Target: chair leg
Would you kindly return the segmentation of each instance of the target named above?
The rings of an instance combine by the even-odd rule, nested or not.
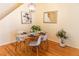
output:
[[[15,45],[15,53],[16,51],[17,46],[16,48],[17,44],[17,42]]]
[[[33,56],[33,47],[31,47],[31,51],[30,52],[31,56]]]
[[[16,42],[15,47],[15,52],[18,52],[18,50],[21,50],[21,44],[20,43],[22,42]]]
[[[28,46],[25,46],[25,51],[23,52],[28,53],[27,50],[28,50]]]
[[[42,49],[46,51],[48,51],[48,45],[49,47],[48,42],[48,40],[42,42],[44,46],[41,46]]]
[[[16,42],[15,47],[15,52],[17,52],[17,48],[18,42]]]
[[[49,47],[48,40],[47,40],[43,43],[45,43],[45,51],[48,51],[48,45]]]
[[[26,52],[26,50],[25,41],[22,41],[23,45],[21,48],[25,54]],[[24,49],[22,49],[23,48],[24,46]]]
[[[36,50],[37,53],[37,57],[38,55],[38,46],[36,47],[37,51]]]
[[[24,42],[24,51],[27,55],[30,47],[27,45],[25,44],[29,44],[25,41]]]
[[[47,46],[46,51],[48,51],[49,43],[48,45],[48,41],[47,39],[46,44]]]
[[[34,55],[33,54],[32,48],[34,47],[30,46],[29,45],[29,49],[26,50],[29,52],[27,52],[29,55],[30,56]]]

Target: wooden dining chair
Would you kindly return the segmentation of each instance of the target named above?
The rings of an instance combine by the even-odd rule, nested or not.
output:
[[[43,36],[39,36],[37,40],[35,41],[30,42],[28,45],[30,47],[36,47],[36,53],[38,57],[38,55],[39,47],[41,43],[42,37]],[[32,50],[31,48],[30,50]]]
[[[49,51],[48,50],[48,36],[49,35],[46,34],[42,35],[42,44],[44,44],[40,47],[43,48],[43,50]],[[44,46],[45,47],[43,47],[43,46]]]
[[[22,50],[22,45],[25,44],[25,38],[27,35],[28,34],[23,34],[23,32],[18,32],[16,38],[16,44],[15,51],[20,50]]]

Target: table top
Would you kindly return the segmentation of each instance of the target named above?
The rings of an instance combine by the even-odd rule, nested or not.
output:
[[[40,33],[25,33],[17,34],[16,38],[17,37],[22,39],[20,40],[24,39],[23,40],[27,39],[31,39],[34,40],[32,39],[37,38],[41,35],[46,34],[42,32]]]

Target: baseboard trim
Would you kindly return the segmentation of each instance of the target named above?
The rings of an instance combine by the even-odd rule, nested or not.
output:
[[[0,46],[6,45],[9,44],[17,42],[15,41],[10,41],[12,42],[1,43]]]

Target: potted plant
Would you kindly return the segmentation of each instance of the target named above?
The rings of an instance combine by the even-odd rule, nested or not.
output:
[[[39,25],[33,25],[31,28],[31,32],[34,33],[39,32],[37,31],[41,31],[41,29]]]
[[[66,45],[65,46],[65,41],[68,37],[67,36],[66,30],[65,32],[62,28],[62,30],[58,31],[56,35],[60,40],[60,45],[61,47],[65,47]]]

